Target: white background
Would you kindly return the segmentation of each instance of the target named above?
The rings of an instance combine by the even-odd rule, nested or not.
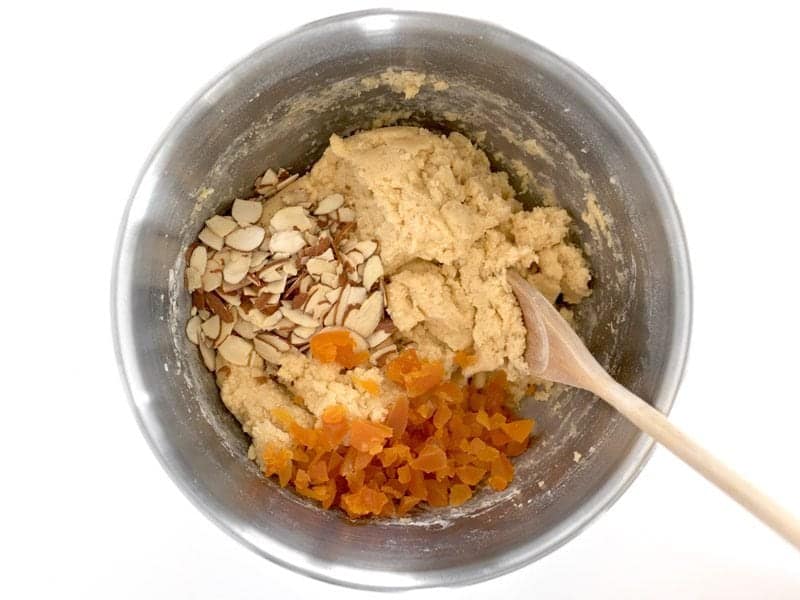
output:
[[[124,397],[112,352],[108,308],[109,275],[117,226],[140,165],[171,118],[196,91],[223,68],[274,35],[318,17],[370,6],[359,2],[162,2],[5,4],[0,9],[0,160],[2,177],[3,339],[0,523],[0,595],[4,598],[363,598],[369,596],[306,579],[265,562],[221,533],[192,507],[162,471],[138,431]],[[426,2],[408,2],[405,7],[460,13],[494,21],[536,40],[587,70],[621,102],[651,141],[672,183],[690,242],[696,297],[691,362],[671,418],[787,505],[800,512],[797,454],[800,404],[798,389],[800,318],[797,312],[800,114],[798,17],[780,6],[761,1],[748,7],[634,3],[518,3]],[[584,533],[548,558],[505,577],[451,593],[460,598],[800,598],[800,554],[661,449],[623,498]],[[441,596],[437,590],[410,594],[413,599]]]

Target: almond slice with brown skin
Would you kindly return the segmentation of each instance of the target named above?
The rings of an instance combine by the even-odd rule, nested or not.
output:
[[[374,293],[365,300],[358,309],[350,311],[344,321],[344,326],[358,333],[366,338],[374,332],[383,317],[384,313],[383,295],[379,291]]]
[[[208,227],[205,227],[199,234],[198,237],[204,244],[218,251],[222,249],[224,243],[224,239],[213,231]]]
[[[259,181],[259,185],[264,186],[274,186],[278,184],[279,180],[277,174],[269,167],[261,177]]]
[[[307,340],[317,331],[318,327],[296,327],[293,331],[293,335],[296,335],[304,340]]]
[[[242,319],[238,319],[234,325],[233,329],[236,334],[243,338],[252,340],[256,335],[258,331],[256,327],[250,322],[246,320]]]
[[[336,261],[326,260],[315,257],[309,259],[306,264],[306,268],[311,275],[316,275],[321,276],[322,273],[328,273],[335,274],[337,265]]]
[[[213,347],[218,348],[232,332],[235,326],[235,322],[228,322],[220,321],[220,326],[219,333],[214,342]]]
[[[276,232],[281,231],[293,230],[304,231],[311,229],[314,224],[313,220],[309,217],[305,209],[300,206],[287,206],[278,210],[272,217],[270,221],[270,225]]]
[[[370,348],[374,348],[378,346],[391,337],[391,333],[387,331],[379,329],[376,329],[367,339]]]
[[[225,360],[233,364],[241,366],[247,366],[253,348],[253,344],[247,340],[231,334],[219,347],[218,351]]]
[[[339,289],[339,278],[337,273],[322,273],[320,276],[320,282],[325,285],[332,288]]]
[[[216,367],[216,351],[208,346],[204,343],[200,343],[198,347],[204,364],[209,371],[214,372]]]
[[[202,321],[199,316],[194,316],[187,321],[186,328],[186,334],[188,339],[195,345],[199,344],[199,334],[202,323]]]
[[[316,327],[320,324],[312,317],[302,311],[285,306],[280,309],[282,314],[293,323],[301,327]]]
[[[198,245],[192,252],[189,261],[189,265],[195,269],[201,274],[205,272],[206,270],[208,258],[208,252],[206,247],[202,245]]]
[[[223,321],[233,323],[234,321],[234,316],[219,296],[215,293],[206,294],[206,303],[211,312],[219,316]]]
[[[210,292],[218,288],[222,285],[223,281],[223,277],[222,272],[218,271],[208,271],[202,275],[202,286],[204,291]]]
[[[270,251],[274,253],[285,253],[289,255],[299,252],[307,244],[301,232],[294,230],[277,231],[270,239],[269,244]]]
[[[278,182],[276,186],[278,191],[282,190],[290,185],[299,178],[299,174],[294,174]]]
[[[370,357],[370,361],[372,365],[382,366],[385,361],[391,353],[396,352],[397,348],[396,345],[393,344],[374,351]]]
[[[269,343],[256,337],[253,341],[254,348],[256,353],[269,363],[277,365],[281,364],[283,359],[283,355],[276,347]]]
[[[237,284],[243,280],[249,271],[250,261],[250,255],[237,252],[231,252],[223,268],[223,279],[230,284]]]
[[[250,269],[251,271],[255,271],[261,268],[264,264],[269,256],[269,252],[258,250],[251,252]]]
[[[249,252],[258,248],[264,239],[265,235],[265,231],[262,227],[255,225],[251,225],[236,230],[228,234],[225,238],[225,244],[233,249],[245,252]]]
[[[209,320],[205,321],[202,325],[202,329],[203,333],[206,337],[211,339],[215,339],[219,336],[220,332],[220,327],[221,321],[218,315],[213,315]]]
[[[202,287],[202,277],[201,273],[195,268],[190,266],[185,269],[186,281],[186,286],[189,292],[192,292]]]
[[[283,352],[288,352],[291,347],[284,339],[278,336],[271,334],[261,334],[257,337],[270,344],[280,351]]]
[[[274,281],[267,284],[262,288],[266,293],[275,294],[281,294],[285,289],[287,281],[287,277],[284,273],[280,280]]]
[[[364,241],[360,241],[355,244],[354,249],[359,251],[366,259],[370,258],[377,250],[377,242],[370,240],[366,240]]]
[[[381,260],[379,256],[373,254],[366,262],[364,266],[363,277],[363,286],[368,290],[372,288],[377,281],[382,277],[384,272]]]
[[[361,253],[355,250],[354,250],[346,254],[346,258],[349,263],[354,267],[356,267],[363,263],[365,259]]]
[[[238,227],[236,223],[230,216],[215,215],[206,221],[206,226],[214,233],[218,236],[224,238]]]
[[[340,208],[344,203],[344,197],[340,194],[332,194],[320,201],[314,212],[314,215],[326,215]]]
[[[231,215],[240,226],[244,227],[250,225],[259,221],[262,213],[263,206],[261,202],[256,200],[249,200],[235,199],[231,211]]]

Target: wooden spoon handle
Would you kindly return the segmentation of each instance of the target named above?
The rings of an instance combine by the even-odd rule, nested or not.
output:
[[[800,521],[785,509],[711,454],[669,421],[663,414],[611,378],[606,376],[592,386],[592,391],[609,403],[633,423],[723,491],[800,550]]]

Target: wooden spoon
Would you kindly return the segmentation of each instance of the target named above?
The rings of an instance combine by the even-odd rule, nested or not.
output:
[[[588,390],[603,399],[639,428],[665,447],[744,507],[800,550],[800,521],[790,513],[708,452],[667,420],[663,414],[616,382],[597,362],[571,327],[545,297],[517,273],[509,270],[507,278],[519,302],[528,331],[526,358],[533,374],[544,379]]]

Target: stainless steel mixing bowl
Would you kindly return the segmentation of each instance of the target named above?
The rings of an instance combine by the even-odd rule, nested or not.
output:
[[[525,203],[543,202],[554,197],[575,217],[574,237],[585,247],[593,270],[594,294],[576,310],[576,326],[592,350],[621,382],[666,412],[677,390],[687,352],[690,324],[690,275],[683,233],[665,178],[642,135],[612,98],[582,71],[530,41],[489,24],[445,15],[380,11],[349,14],[315,22],[267,44],[228,70],[190,102],[159,142],[142,171],[121,226],[113,284],[113,322],[118,360],[136,417],[154,452],[177,485],[219,527],[264,557],[307,575],[352,586],[386,589],[472,583],[516,569],[560,547],[615,501],[641,469],[652,444],[603,404],[582,391],[556,389],[550,402],[526,401],[522,411],[538,419],[540,438],[530,451],[518,459],[515,484],[500,494],[483,493],[460,509],[442,509],[404,520],[351,524],[336,513],[319,510],[260,476],[247,454],[248,441],[220,401],[211,378],[182,334],[189,304],[182,290],[181,254],[206,219],[249,188],[266,166],[306,169],[322,152],[329,136],[397,121],[462,132],[479,142],[497,166],[509,169]],[[426,73],[426,83],[412,99],[370,79],[392,67]],[[591,192],[609,219],[594,223],[586,199]]]

